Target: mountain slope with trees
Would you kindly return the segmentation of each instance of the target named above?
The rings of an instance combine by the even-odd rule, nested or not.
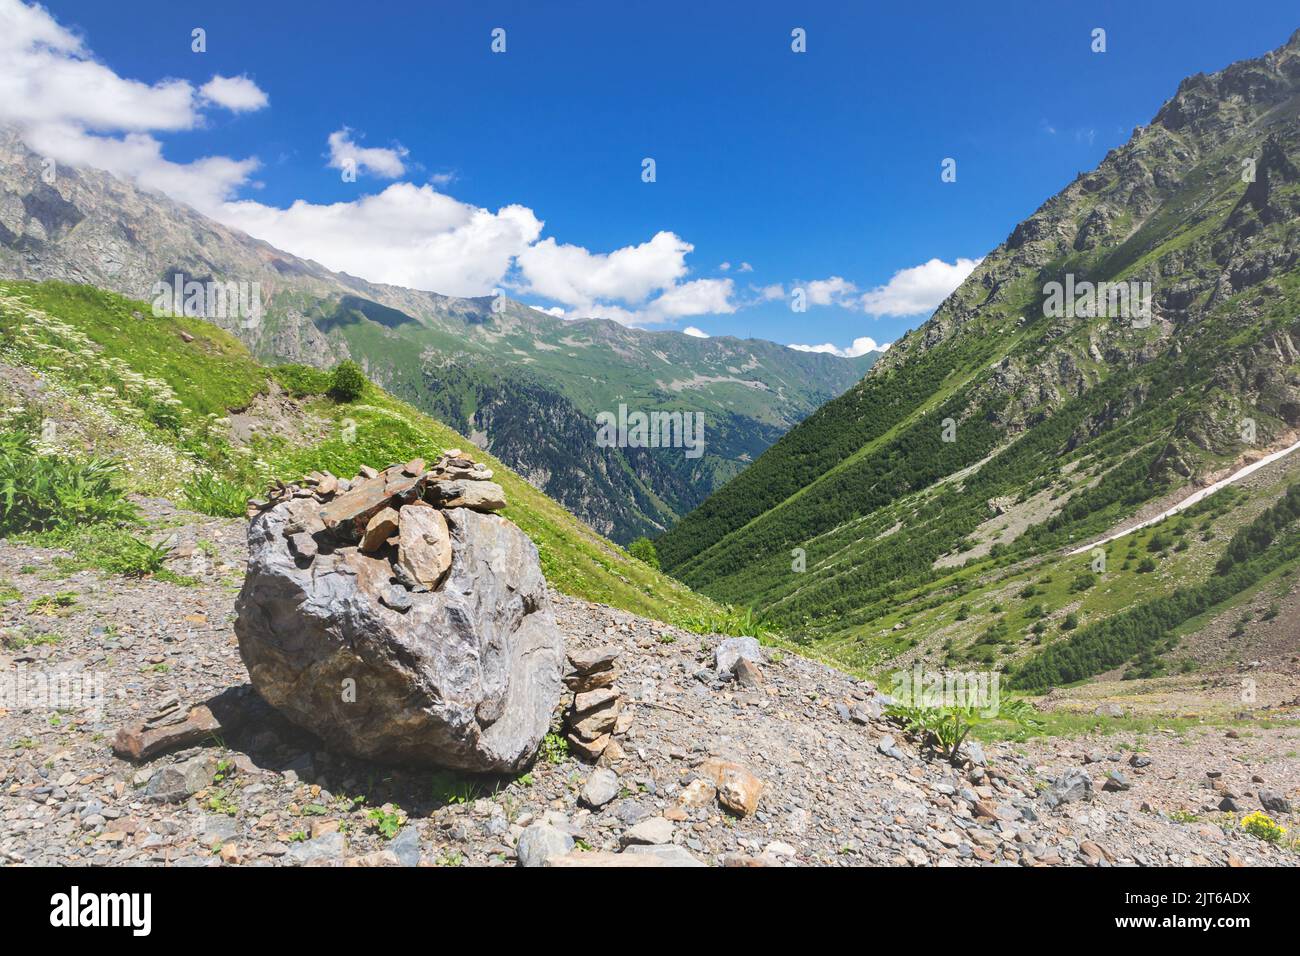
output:
[[[1034,600],[1032,581],[1013,609],[990,599],[991,612],[918,629],[914,616],[958,604],[984,582],[1057,561],[1069,575],[1090,573],[1089,554],[1065,560],[1073,549],[1235,467],[1295,441],[1300,416],[1300,41],[1300,32],[1276,52],[1184,81],[1152,121],[1019,224],[927,322],[898,342],[860,384],[816,412],[656,542],[665,569],[714,597],[749,605],[773,623],[835,648],[842,659],[867,666],[923,650],[949,660],[1029,658],[1062,632],[1036,622],[1064,623],[1068,594],[1055,595],[1056,606]],[[1059,289],[1085,289],[1085,282],[1150,293],[1150,310],[1124,306],[1117,295],[1059,310]],[[1211,574],[1218,556],[1208,549],[1185,574]],[[1161,539],[1152,555],[1186,556]],[[1286,486],[1274,484],[1260,494],[1282,496]]]

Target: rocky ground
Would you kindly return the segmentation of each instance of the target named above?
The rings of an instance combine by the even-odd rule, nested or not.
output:
[[[985,745],[960,767],[929,757],[882,715],[872,686],[807,659],[769,651],[737,679],[718,679],[714,655],[720,641],[557,595],[554,608],[571,655],[607,649],[618,652],[616,689],[631,720],[593,766],[566,749],[559,721],[532,770],[511,779],[469,777],[392,768],[338,757],[273,715],[198,745],[136,764],[113,755],[116,730],[155,712],[171,698],[186,707],[248,682],[231,624],[245,554],[244,523],[187,515],[157,501],[144,503],[158,534],[175,542],[173,569],[198,581],[190,586],[60,570],[57,552],[0,541],[0,754],[0,860],[12,864],[201,865],[469,865],[657,863],[755,865],[1295,865],[1300,853],[1244,833],[1235,822],[1264,801],[1296,802],[1300,780],[1300,725],[1271,710],[1282,726],[1254,731],[1222,727]],[[103,679],[103,708],[54,708],[12,695],[15,678],[61,674]],[[1274,811],[1283,827],[1296,823],[1290,811]],[[1241,810],[1221,812],[1225,798]]]

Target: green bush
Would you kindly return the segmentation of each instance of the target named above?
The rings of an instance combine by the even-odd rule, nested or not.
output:
[[[641,537],[632,542],[628,547],[629,554],[657,570],[660,569],[660,561],[654,543],[647,538]]]
[[[245,513],[247,502],[249,495],[244,487],[216,476],[209,472],[197,472],[183,487],[184,503],[190,508],[205,514],[221,517],[242,517]]]
[[[346,403],[355,401],[361,397],[364,393],[368,380],[364,372],[356,362],[350,360],[346,360],[336,365],[330,375],[329,396],[339,402]]]
[[[63,456],[38,454],[31,435],[23,431],[0,432],[0,533],[63,531],[98,523],[130,521],[136,519],[136,509],[126,499],[118,481],[120,471],[116,464],[102,459],[79,461]]]

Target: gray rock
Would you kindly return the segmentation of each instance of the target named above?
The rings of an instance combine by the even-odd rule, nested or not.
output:
[[[621,835],[620,841],[624,847],[636,844],[660,845],[670,843],[673,835],[673,827],[672,822],[661,816],[654,816],[643,820],[632,827]]]
[[[181,763],[161,768],[151,777],[145,789],[145,795],[156,802],[178,802],[213,783],[216,771],[216,760],[209,756],[201,755]]]
[[[700,860],[683,847],[670,844],[661,845],[636,844],[627,846],[624,852],[630,854],[643,854],[652,856],[660,860],[664,865],[678,867],[704,867],[708,865]]]
[[[731,674],[739,660],[745,659],[757,665],[762,665],[761,647],[757,639],[752,637],[731,637],[723,640],[715,650],[715,667],[717,675]]]
[[[580,799],[586,806],[597,809],[610,802],[619,792],[619,783],[617,775],[611,770],[601,768],[592,772],[588,778],[581,792]]]
[[[1124,716],[1124,711],[1121,705],[1113,702],[1108,702],[1099,705],[1094,709],[1094,714],[1098,716],[1104,716],[1114,718],[1119,718]]]
[[[1108,772],[1107,776],[1102,789],[1109,792],[1122,792],[1131,789],[1131,784],[1121,771],[1113,770]]]
[[[1218,806],[1219,810],[1225,812],[1243,812],[1244,808],[1238,800],[1232,795],[1224,796]]]
[[[1082,800],[1091,800],[1093,796],[1093,782],[1089,774],[1079,769],[1072,769],[1067,771],[1053,783],[1044,797],[1044,801],[1049,806],[1053,807],[1062,804]]]
[[[967,741],[963,746],[964,751],[973,764],[977,766],[985,766],[987,761],[986,755],[982,747],[978,742],[972,741]]]
[[[299,569],[283,535],[288,506],[278,506],[258,515],[249,526],[249,569],[237,603],[236,635],[254,686],[265,700],[339,751],[374,761],[442,766],[474,772],[517,772],[526,766],[536,752],[561,693],[563,638],[556,626],[534,544],[505,518],[464,509],[445,510],[453,545],[453,565],[438,590],[410,595],[411,607],[401,614],[380,602],[391,597],[392,560],[345,547],[318,556],[309,569]]]
[[[419,865],[421,858],[421,852],[419,834],[417,828],[413,825],[407,825],[388,843],[386,848],[394,854],[402,866],[414,867]]]
[[[1129,765],[1135,768],[1143,768],[1151,765],[1151,760],[1148,756],[1138,753],[1134,753],[1129,760]]]
[[[305,865],[316,862],[337,860],[343,857],[346,847],[346,838],[342,832],[332,832],[303,842],[292,844],[284,857],[288,862],[299,865]]]
[[[524,829],[517,840],[516,853],[518,864],[522,867],[540,867],[545,865],[547,860],[553,857],[563,856],[571,851],[575,844],[573,837],[558,829],[546,824],[534,824]]]
[[[1281,814],[1288,814],[1292,812],[1292,805],[1283,795],[1274,791],[1261,789],[1259,793],[1259,798],[1262,808],[1270,813]]]

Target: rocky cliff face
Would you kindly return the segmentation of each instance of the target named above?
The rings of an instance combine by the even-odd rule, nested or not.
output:
[[[44,182],[42,162],[13,130],[0,130],[0,277],[61,280],[104,288],[149,301],[158,281],[257,282],[265,309],[256,323],[212,313],[208,319],[238,335],[260,360],[325,366],[353,357],[386,389],[463,430],[601,532],[621,541],[660,532],[742,468],[804,416],[860,379],[876,356],[849,359],[798,352],[767,342],[720,337],[709,339],[632,329],[604,320],[565,322],[516,302],[458,298],[368,282],[287,254],[172,201],[93,169],[58,169],[52,183]],[[624,404],[639,410],[694,411],[706,416],[708,445],[703,460],[684,460],[678,449],[652,454],[595,446],[595,416]]]

